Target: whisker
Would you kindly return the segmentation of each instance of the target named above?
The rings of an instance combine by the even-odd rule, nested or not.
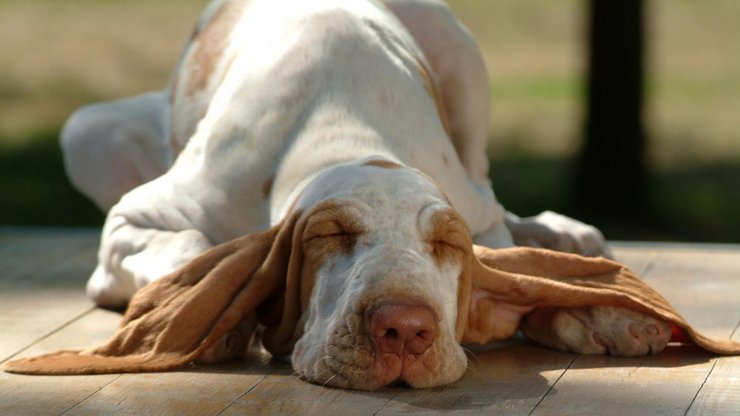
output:
[[[325,381],[322,385],[322,387],[326,387],[327,384],[332,380],[338,376],[339,375],[335,373],[335,374]]]
[[[481,363],[480,359],[477,354],[476,354],[471,350],[467,348],[460,346],[466,354],[467,359],[466,362],[466,371],[472,371],[474,375],[478,373],[477,366],[474,365],[474,363],[479,364]]]

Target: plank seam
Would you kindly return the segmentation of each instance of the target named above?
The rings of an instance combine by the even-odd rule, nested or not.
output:
[[[71,410],[78,406],[89,398],[96,394],[115,381],[120,378],[123,374],[118,374],[117,376],[102,385],[96,390],[92,392],[88,395],[81,399],[76,403],[66,409],[57,416],[63,415],[67,413]]]
[[[654,270],[663,253],[661,252],[656,252],[658,253],[653,253],[649,261],[643,268],[640,273],[640,274],[643,278],[647,278],[650,273]]]
[[[550,393],[554,388],[559,381],[565,374],[573,365],[576,361],[578,357],[576,355],[569,363],[559,376],[542,396],[529,413],[528,416],[531,416],[536,410],[543,401]]]
[[[699,388],[696,393],[688,407],[684,413],[684,416],[688,415],[691,409],[699,395],[703,389],[719,360],[715,358],[713,364],[711,368],[708,372],[700,387]]]
[[[275,371],[270,371],[269,374],[265,374],[262,378],[251,387],[239,395],[228,404],[220,411],[215,416],[220,416],[239,400],[246,396],[258,386],[265,381],[267,377],[275,373]]]
[[[388,404],[392,402],[397,396],[400,392],[402,390],[398,389],[392,397],[385,402],[387,403],[385,403],[372,414],[372,416],[376,416],[384,409],[388,406]]]
[[[729,337],[730,341],[731,340],[733,339],[738,329],[739,327],[740,329],[740,320],[738,320],[738,322]]]
[[[76,321],[89,314],[93,312],[97,308],[93,306],[79,314],[75,316],[66,322],[37,339],[26,346],[4,358],[5,359],[0,360],[0,364],[12,359],[23,352],[45,340],[69,326]]]

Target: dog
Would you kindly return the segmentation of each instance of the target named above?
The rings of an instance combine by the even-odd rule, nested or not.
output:
[[[370,391],[397,381],[418,388],[450,383],[462,377],[467,363],[456,328],[464,260],[473,243],[493,249],[524,245],[593,256],[612,256],[599,230],[551,211],[528,219],[506,212],[491,190],[486,153],[489,105],[487,71],[476,42],[443,2],[438,0],[214,0],[204,11],[166,90],[124,100],[85,107],[72,115],[61,135],[68,175],[75,186],[107,213],[96,267],[87,285],[87,294],[100,306],[121,307],[139,291],[215,246],[246,235],[258,235],[264,264],[276,264],[278,246],[293,253],[282,261],[287,274],[308,282],[297,295],[301,308],[295,313],[297,323],[278,350],[291,353],[295,372],[311,382]],[[552,348],[591,354],[637,355],[660,352],[670,339],[671,327],[661,319],[617,306],[537,308],[493,299],[483,290],[469,293],[470,309],[488,302],[495,340],[506,338],[521,328],[530,339]],[[200,355],[200,361],[215,362],[241,355],[257,320],[247,319]]]

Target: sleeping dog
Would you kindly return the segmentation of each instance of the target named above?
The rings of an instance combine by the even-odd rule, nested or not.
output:
[[[359,389],[375,389],[398,380],[416,388],[440,385],[459,379],[467,366],[458,323],[460,311],[485,307],[491,323],[486,341],[507,338],[520,328],[532,339],[550,347],[585,353],[635,355],[661,351],[670,338],[670,327],[660,319],[622,307],[538,308],[493,298],[481,289],[460,297],[467,256],[473,244],[493,248],[527,245],[592,256],[610,256],[602,235],[592,227],[551,212],[523,219],[505,211],[494,195],[487,174],[488,91],[485,66],[475,41],[442,1],[429,0],[214,0],[206,9],[184,51],[169,87],[164,91],[81,109],[68,121],[62,135],[67,170],[73,183],[108,213],[99,252],[99,263],[87,286],[88,295],[100,306],[123,306],[140,289],[177,270],[211,248],[245,235],[252,236],[242,262],[260,260],[259,272],[274,270],[302,282],[296,311],[280,310],[280,314],[294,314],[296,323],[273,349],[292,356],[293,368],[309,381]],[[202,352],[197,359],[211,362],[241,356],[257,321],[250,315]],[[214,267],[227,276],[238,264]],[[271,298],[265,293],[261,308],[269,310]]]

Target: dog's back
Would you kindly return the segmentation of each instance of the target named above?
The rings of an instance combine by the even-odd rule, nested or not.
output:
[[[225,1],[215,6],[187,49],[173,86],[173,146],[186,148],[172,171],[203,169],[204,181],[217,186],[226,194],[239,194],[241,209],[255,212],[242,218],[258,219],[259,213],[270,212],[272,223],[279,221],[305,183],[326,167],[370,156],[382,156],[422,171],[437,180],[473,227],[480,230],[490,225],[495,202],[489,188],[472,186],[445,129],[444,110],[423,54],[407,30],[382,3],[368,0],[329,0],[325,1],[275,0]],[[266,226],[265,220],[234,230],[233,224],[243,222],[235,218],[227,231],[238,233]]]

